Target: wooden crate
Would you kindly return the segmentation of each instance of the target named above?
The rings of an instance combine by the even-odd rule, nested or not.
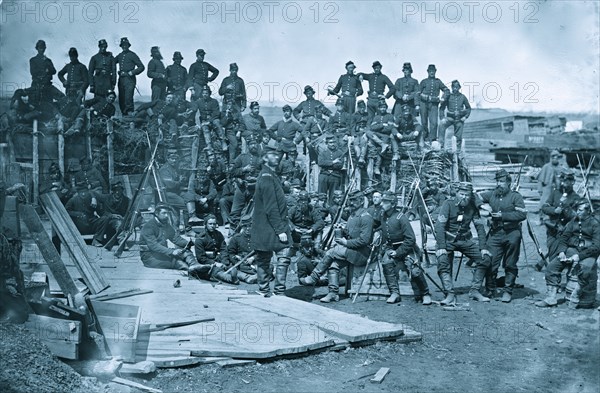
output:
[[[95,314],[112,356],[120,356],[126,362],[135,362],[136,346],[141,316],[141,307],[91,300],[90,300]]]
[[[82,337],[82,327],[79,321],[66,320],[32,314],[30,314],[28,320],[24,326],[49,347],[50,351],[56,356],[63,358],[75,360],[79,359],[79,347]]]

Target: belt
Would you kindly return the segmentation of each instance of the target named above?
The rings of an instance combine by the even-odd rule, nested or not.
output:
[[[342,172],[340,171],[329,169],[327,170],[322,170],[321,172],[322,174],[326,174],[340,176],[342,175]]]

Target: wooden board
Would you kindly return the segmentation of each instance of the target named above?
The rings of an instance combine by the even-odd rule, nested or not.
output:
[[[92,258],[88,255],[86,246],[83,239],[55,192],[40,194],[40,200],[44,209],[60,238],[62,243],[68,251],[76,266],[89,289],[94,295],[109,287],[109,285],[102,271]]]
[[[127,305],[90,300],[93,309],[112,356],[121,356],[124,361],[129,362],[135,362],[138,333],[140,326],[141,310],[139,306]]]
[[[81,324],[79,321],[66,320],[32,314],[30,314],[28,320],[23,325],[28,329],[46,345],[54,355],[63,358],[75,360],[79,359],[79,345],[82,339]]]
[[[264,310],[294,319],[308,322],[332,336],[342,338],[353,344],[375,339],[398,337],[404,334],[402,325],[373,321],[355,314],[351,314],[282,296],[267,298],[252,296],[233,298],[233,302],[247,305],[257,309]]]
[[[8,195],[5,200],[5,204],[4,211],[0,220],[0,230],[4,230],[2,229],[5,228],[14,236],[21,237],[20,223],[19,214],[20,206],[15,196]]]

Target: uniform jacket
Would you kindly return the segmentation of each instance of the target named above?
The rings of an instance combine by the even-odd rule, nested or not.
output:
[[[459,92],[457,93],[452,93],[448,96],[446,100],[443,100],[440,106],[440,111],[448,110],[447,111],[446,115],[457,120],[462,117],[468,118],[471,112],[471,108],[466,96]]]
[[[244,80],[238,76],[228,76],[223,79],[218,92],[219,94],[224,97],[224,101],[229,100],[233,100],[235,103],[239,104],[241,108],[246,108],[246,93]],[[226,88],[232,84],[233,89]]]
[[[288,140],[293,144],[293,140],[294,140],[297,134],[302,132],[302,128],[299,123],[295,122],[291,117],[288,121],[284,119],[277,121],[274,125],[269,128],[269,132],[276,137],[281,138]]]
[[[255,116],[250,113],[246,113],[248,114],[243,115],[243,119],[244,123],[246,129],[249,134],[260,134],[267,129],[266,124],[264,119],[262,115]]]
[[[150,79],[160,81],[164,81],[165,79],[166,69],[162,60],[157,59],[152,57],[148,64],[147,71],[147,75]]]
[[[127,51],[123,51],[117,55],[115,60],[119,65],[119,72],[129,72],[131,71],[134,77],[142,73],[145,69],[145,67],[135,52],[128,50]]]
[[[107,76],[111,77],[111,83],[113,87],[116,83],[117,76],[116,69],[116,60],[112,53],[108,51],[104,53],[98,53],[93,56],[90,60],[88,68],[90,85],[94,87],[94,76],[98,75]]]
[[[316,209],[310,206],[304,211],[302,209],[299,204],[295,204],[289,211],[290,222],[293,224],[293,227],[298,227],[302,229],[312,229],[312,233],[315,234],[322,230],[325,225],[320,212]]]
[[[165,186],[165,190],[172,193],[179,194],[181,191],[181,185],[179,171],[174,167],[168,164],[164,164],[159,170],[159,175]]]
[[[219,73],[219,70],[210,64],[206,62],[200,62],[196,61],[190,66],[188,76],[188,83],[194,83],[198,84],[202,86],[216,79]],[[208,75],[209,71],[211,74],[210,78]]]
[[[395,124],[394,117],[391,113],[387,113],[383,115],[377,113],[373,118],[370,128],[371,130],[381,134],[390,135],[395,128]]]
[[[323,103],[313,98],[311,98],[301,102],[297,107],[293,109],[293,116],[298,120],[303,119],[310,116],[316,116],[316,108],[319,107],[322,109],[322,114],[329,117],[331,115],[331,111],[325,107]],[[299,115],[302,114],[302,116]]]
[[[110,117],[114,116],[116,110],[114,104],[108,102],[105,97],[96,97],[84,102],[85,107],[91,108],[95,116],[101,116]]]
[[[561,201],[563,193],[557,189],[553,189],[547,202],[542,207],[542,212],[548,216],[548,219],[546,225],[560,231],[566,226],[568,222],[575,218],[575,210],[574,203],[580,199],[578,195],[573,191],[567,195],[564,201]],[[555,209],[560,206],[564,210],[559,214],[555,214]]]
[[[244,153],[238,156],[235,160],[232,167],[231,174],[232,176],[242,178],[247,174],[255,175],[259,172],[262,160],[259,156],[251,154],[249,153]],[[248,165],[252,165],[252,169],[248,172],[244,172],[243,168]]]
[[[479,212],[474,203],[470,203],[464,208],[457,205],[458,200],[454,198],[445,201],[441,206],[435,226],[435,230],[437,243],[437,249],[447,249],[449,243],[456,241],[463,241],[472,239],[471,226],[472,222],[477,232],[480,249],[486,249],[486,235],[483,222],[480,217]]]
[[[333,92],[337,94],[341,92],[343,96],[355,97],[363,95],[363,89],[361,83],[357,74],[349,74],[347,73],[340,76],[336,85],[333,89]]]
[[[200,110],[200,121],[212,121],[220,118],[220,113],[221,115],[219,104],[217,100],[211,97],[205,98],[201,98],[191,103],[191,109],[195,112]]]
[[[238,259],[237,257],[243,258],[244,257],[253,250],[251,243],[251,237],[249,232],[246,230],[242,233],[237,233],[229,240],[229,244],[227,246],[227,253],[231,264],[237,263]]]
[[[56,70],[51,60],[44,55],[40,56],[39,54],[30,59],[30,71],[32,78],[33,84],[42,85],[51,84],[53,75],[56,74]]]
[[[484,203],[489,203],[492,209],[492,212],[501,212],[503,216],[499,219],[492,219],[492,225],[491,230],[502,229],[509,231],[520,228],[520,222],[527,218],[527,213],[522,196],[517,192],[509,190],[507,194],[503,195],[495,190],[493,191],[488,191],[480,194]]]
[[[394,98],[402,103],[411,103],[415,106],[419,101],[419,82],[415,79],[411,77],[404,77],[397,79],[394,85],[395,89]],[[407,101],[402,101],[402,98],[405,94],[409,96]]]
[[[391,97],[395,91],[395,86],[387,76],[381,73],[378,74],[374,73],[367,74],[361,73],[363,80],[368,81],[369,87],[368,93],[368,97],[372,99],[376,98],[384,93],[386,85],[389,91],[384,95],[386,99]]]
[[[148,252],[155,253],[167,257],[171,256],[173,249],[167,247],[167,240],[182,248],[187,246],[188,241],[177,234],[174,227],[169,224],[162,224],[154,217],[143,225],[140,235],[140,254]]]
[[[184,89],[187,83],[187,76],[188,78],[187,70],[185,67],[179,64],[172,64],[166,67],[165,72],[167,84],[168,89],[172,91],[176,91]]]
[[[416,249],[416,236],[407,217],[401,212],[397,210],[392,210],[389,212],[383,212],[381,216],[381,227],[382,245],[387,248],[395,250],[397,255],[396,258],[402,260],[408,255]]]
[[[254,207],[252,219],[251,234],[251,240],[253,249],[263,251],[278,251],[290,246],[291,236],[289,225],[289,220],[285,197],[280,181],[272,170],[264,165],[258,177],[254,197]],[[277,234],[286,233],[288,238],[288,242],[284,243],[280,241]]]
[[[440,92],[442,92],[446,95],[450,95],[450,91],[443,83],[439,78],[428,78],[423,79],[420,83],[419,87],[420,93],[419,100],[423,103],[438,103],[442,100],[439,97]]]
[[[95,208],[91,206],[92,198],[97,196],[94,192],[88,192],[84,197],[79,193],[76,194],[66,203],[65,208],[71,217],[76,217],[80,219],[84,219],[90,221],[104,214],[105,210],[100,200],[97,199],[97,204]]]
[[[338,149],[332,150],[327,148],[320,151],[318,157],[318,165],[324,170],[336,172],[336,173],[341,171],[343,166],[345,151]],[[339,158],[339,162],[335,163],[333,161]]]
[[[215,262],[222,262],[228,265],[229,259],[227,253],[227,249],[224,237],[222,233],[215,229],[214,231],[209,232],[204,229],[197,234],[195,241],[195,254],[197,259],[200,264],[211,264]]]
[[[328,125],[328,129],[333,132],[335,132],[339,129],[345,129],[345,133],[349,134],[351,132],[352,120],[352,115],[346,112],[342,111],[337,111],[329,117]]]
[[[344,230],[347,240],[346,249],[346,260],[354,265],[361,266],[365,265],[368,258],[373,237],[373,219],[365,209],[360,209],[349,217],[345,231]]]
[[[129,207],[130,199],[124,195],[122,196],[121,200],[117,201],[112,194],[103,194],[98,196],[98,200],[104,208],[106,213],[120,215],[124,217],[126,214]]]
[[[65,65],[58,73],[58,77],[60,81],[64,84],[66,83],[66,89],[75,89],[83,91],[89,86],[89,79],[88,70],[85,65],[76,60],[76,61],[70,63]],[[65,80],[65,73],[68,76]]]
[[[559,240],[558,252],[565,252],[568,247],[572,247],[577,249],[580,261],[582,261],[587,258],[592,258],[597,259],[600,254],[600,222],[592,214],[583,220],[576,218],[568,223]]]

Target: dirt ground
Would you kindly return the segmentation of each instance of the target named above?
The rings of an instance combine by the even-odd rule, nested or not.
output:
[[[514,299],[509,305],[494,301],[484,304],[468,300],[467,293],[472,273],[463,266],[457,284],[458,302],[468,306],[469,311],[447,311],[436,305],[424,306],[405,296],[400,304],[388,305],[382,300],[366,300],[361,296],[354,305],[347,298],[329,306],[339,310],[361,314],[375,320],[406,323],[423,334],[422,342],[404,344],[393,342],[381,342],[374,345],[337,352],[329,351],[298,358],[272,361],[249,366],[226,368],[210,365],[161,370],[146,379],[129,378],[166,392],[442,392],[597,392],[600,388],[599,310],[570,310],[565,303],[551,309],[539,309],[532,303],[543,296],[545,289],[543,274],[526,265],[524,255],[521,259],[518,283],[525,287],[515,290]],[[100,385],[81,377],[66,365],[52,357],[43,346],[20,327],[0,326],[0,392],[61,392],[120,391],[116,386]],[[296,277],[293,273],[288,280],[289,296],[310,300],[314,289],[298,286]],[[381,367],[390,367],[390,372],[381,384],[373,384],[369,380]],[[526,233],[527,260],[532,267],[536,260],[535,251]],[[440,301],[444,296],[430,283],[433,298]],[[426,270],[437,280],[434,266]],[[325,294],[326,288],[317,288],[316,292]],[[255,290],[254,286],[243,285],[244,289]],[[545,237],[540,231],[539,237],[542,241]]]

